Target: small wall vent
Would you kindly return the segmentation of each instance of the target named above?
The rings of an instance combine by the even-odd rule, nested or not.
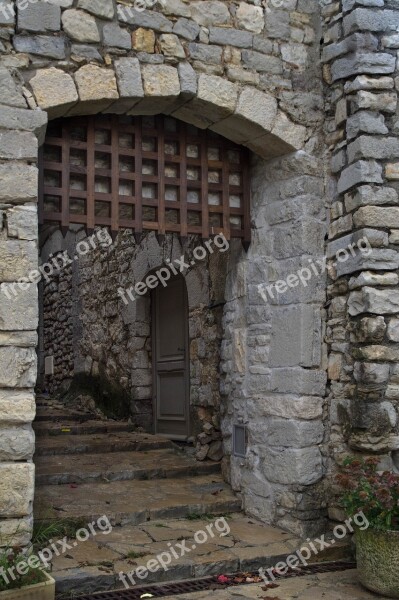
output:
[[[247,429],[246,425],[238,424],[233,424],[233,455],[239,457],[246,457],[247,441]]]
[[[45,369],[45,375],[54,375],[54,356],[50,355],[52,356],[46,356],[45,359],[44,367]]]

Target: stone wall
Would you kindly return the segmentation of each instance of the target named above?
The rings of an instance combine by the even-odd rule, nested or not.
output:
[[[331,258],[327,331],[326,338],[330,349],[328,372],[330,382],[331,428],[330,447],[332,459],[339,464],[346,453],[378,454],[385,468],[399,469],[399,441],[398,417],[399,397],[399,338],[398,331],[399,295],[398,290],[399,244],[399,188],[398,91],[399,7],[397,2],[388,0],[344,0],[326,4],[324,11],[325,24],[323,57],[327,104],[327,142],[333,150],[329,189],[332,202],[328,252]],[[333,256],[338,247],[346,247],[364,236],[368,238],[371,252],[367,254],[357,251],[346,263],[333,265]],[[329,515],[338,519],[342,514],[333,503]]]

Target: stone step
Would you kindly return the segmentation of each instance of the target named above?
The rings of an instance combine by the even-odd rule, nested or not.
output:
[[[35,423],[41,423],[45,422],[50,424],[54,424],[56,422],[60,422],[67,421],[81,423],[86,422],[95,418],[93,414],[90,414],[82,411],[78,411],[70,412],[65,410],[65,408],[56,409],[52,408],[51,410],[46,409],[43,407],[36,407]]]
[[[38,422],[33,423],[36,436],[55,436],[76,435],[80,435],[102,433],[129,432],[134,431],[134,425],[124,421],[94,420],[88,420],[83,423],[77,423],[69,419],[67,420],[60,420],[56,423]]]
[[[129,480],[138,479],[158,479],[216,473],[220,472],[220,463],[208,461],[199,462],[177,449],[163,449],[140,452],[115,452],[102,455],[100,461],[98,454],[78,454],[70,456],[38,456],[35,461],[36,469],[36,485],[56,485],[63,484]]]
[[[128,451],[146,451],[156,449],[164,449],[176,447],[171,441],[161,436],[147,434],[134,432],[119,432],[115,433],[107,433],[78,435],[40,436],[37,439],[35,457],[42,456],[69,455],[90,453],[91,454],[99,454]]]
[[[89,523],[103,515],[107,516],[113,524],[137,524],[156,519],[169,518],[185,518],[189,515],[219,514],[241,510],[241,502],[235,495],[219,474],[212,474],[176,479],[115,481],[108,483],[87,483],[75,486],[69,485],[46,485],[36,488],[34,511],[36,521],[58,521],[68,519],[83,521]]]
[[[81,543],[71,540],[67,554],[54,558],[52,574],[55,578],[57,591],[71,594],[76,591],[80,594],[124,588],[119,573],[131,574],[137,585],[194,579],[214,575],[236,573],[242,571],[256,572],[259,568],[271,568],[301,547],[301,541],[292,534],[264,524],[242,514],[231,514],[223,518],[156,520],[136,526],[128,525],[117,527],[105,534],[100,532],[86,542]],[[172,555],[166,571],[162,568],[155,572],[147,571],[146,579],[140,579],[132,573],[139,567],[146,567],[149,561],[161,556],[167,561],[166,552]],[[347,556],[347,546],[340,543],[339,559]],[[323,560],[332,560],[325,550],[322,556]],[[208,596],[200,596],[209,599],[216,593],[208,590]],[[171,554],[171,547],[177,552],[177,558]],[[233,597],[231,587],[229,599]],[[262,591],[259,585],[256,591]]]

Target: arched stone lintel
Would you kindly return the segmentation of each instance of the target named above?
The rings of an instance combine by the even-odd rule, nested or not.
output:
[[[255,153],[267,159],[283,155],[303,148],[307,133],[306,127],[294,123],[279,109],[277,101],[273,96],[250,86],[240,86],[217,76],[202,74],[197,75],[189,63],[181,63],[178,68],[166,65],[141,65],[137,59],[128,57],[114,61],[114,68],[105,68],[90,64],[85,65],[76,71],[73,76],[53,67],[39,70],[30,82],[33,94],[39,107],[48,113],[50,119],[67,116],[107,113],[138,115],[168,114],[202,129],[208,128],[237,143],[245,146]]]

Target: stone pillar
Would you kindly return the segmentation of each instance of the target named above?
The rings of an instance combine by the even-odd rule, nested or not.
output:
[[[38,179],[37,158],[38,136],[42,141],[47,117],[44,112],[27,110],[25,100],[11,74],[5,68],[1,68],[0,104],[0,547],[28,544],[31,536],[32,524],[32,506],[34,491],[34,467],[32,460],[34,449],[34,435],[31,424],[35,414],[34,386],[36,381],[36,356],[38,313],[37,282],[40,277],[38,270],[37,223],[37,201]]]
[[[399,293],[398,289],[399,245],[399,128],[397,94],[398,89],[399,5],[395,0],[342,0],[342,2],[324,2],[325,31],[323,56],[327,106],[326,132],[328,145],[332,148],[330,191],[332,202],[328,250],[330,261],[330,276],[327,339],[330,348],[329,363],[332,456],[339,462],[345,453],[379,454],[386,468],[399,468],[399,439],[397,426],[399,397]],[[330,511],[331,516],[339,518],[339,513],[333,506]]]

